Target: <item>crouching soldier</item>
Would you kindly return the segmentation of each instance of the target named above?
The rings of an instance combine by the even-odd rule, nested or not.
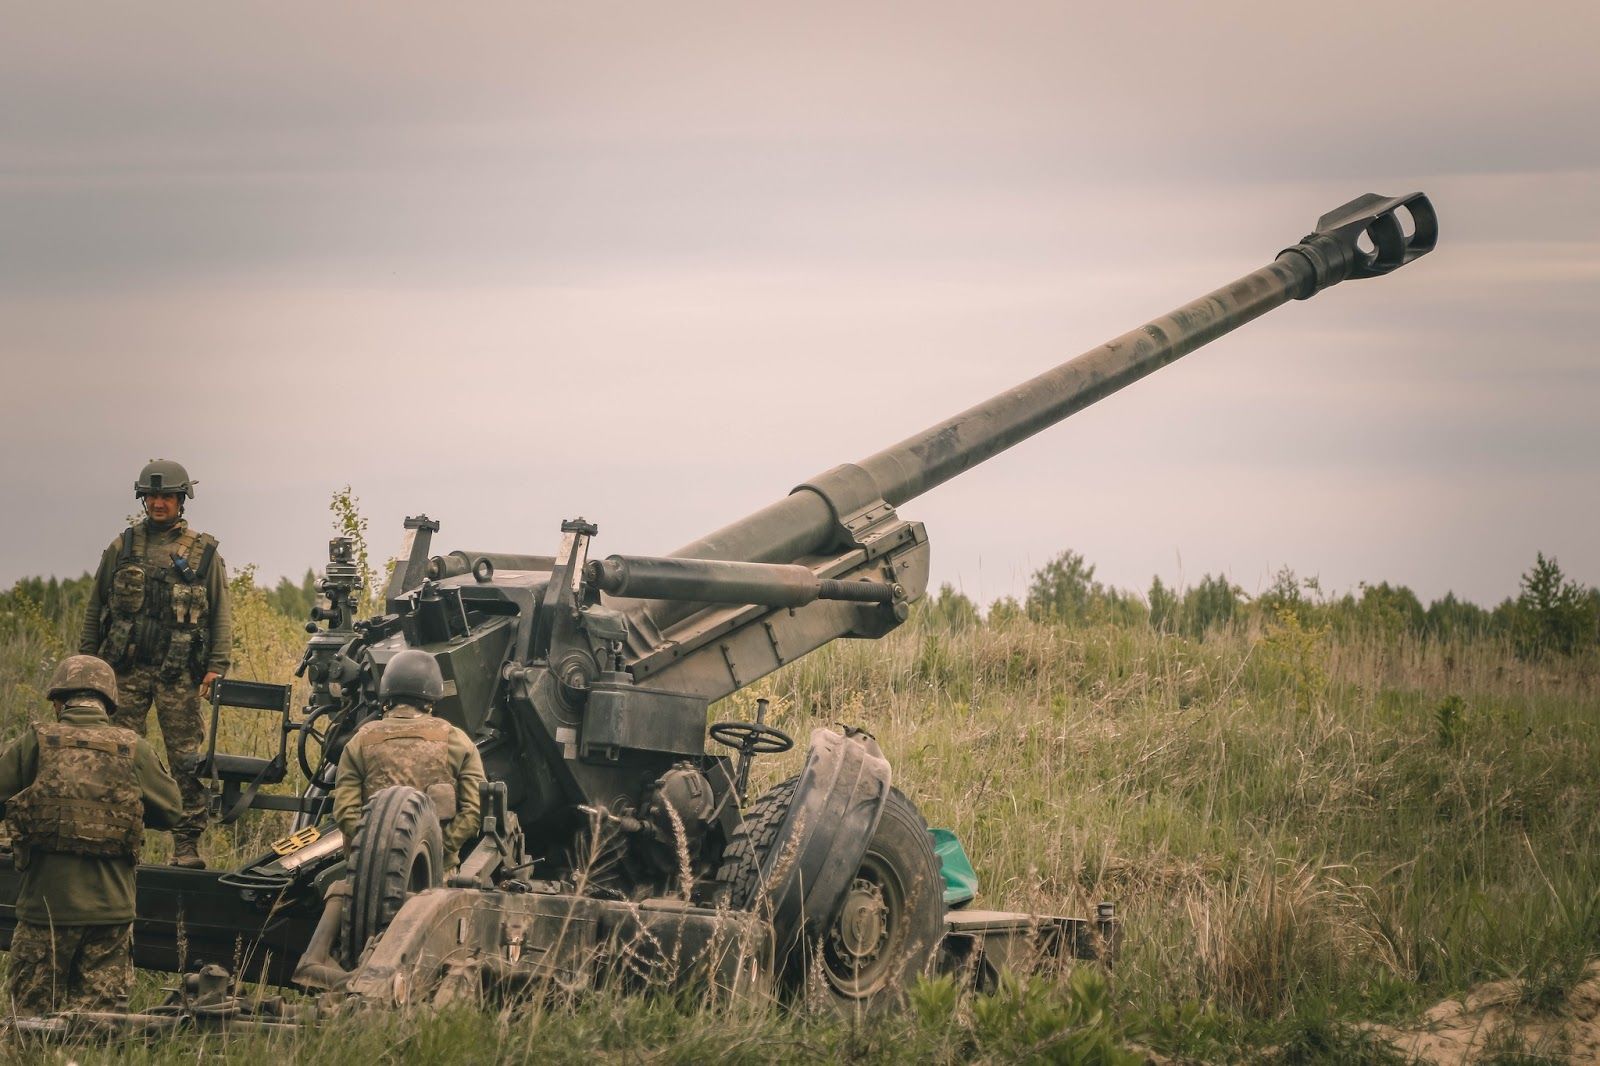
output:
[[[150,745],[133,731],[112,725],[109,716],[118,706],[114,671],[99,658],[77,654],[60,662],[48,688],[57,721],[36,724],[0,756],[0,792],[21,877],[8,973],[14,1014],[37,1015],[72,1009],[104,1010],[124,1007],[132,985],[132,923],[135,916],[135,872],[145,824],[169,829],[184,816],[183,800],[176,781],[163,769]]]
[[[464,843],[478,834],[481,823],[480,787],[486,779],[479,751],[465,732],[450,723],[432,716],[432,707],[444,694],[444,681],[433,655],[413,649],[397,653],[385,667],[378,687],[384,717],[365,723],[346,745],[340,757],[333,796],[335,818],[347,843],[354,840],[364,805],[383,789],[400,784],[426,793],[433,800],[444,827],[443,846],[446,865],[453,865]]]

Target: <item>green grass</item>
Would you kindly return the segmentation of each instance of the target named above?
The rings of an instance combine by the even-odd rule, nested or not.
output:
[[[571,1007],[353,1021],[272,1041],[260,1036],[188,1037],[162,1046],[72,1051],[77,1061],[202,1061],[218,1054],[327,1062],[518,1061],[1118,1061],[1118,1049],[1150,1048],[1186,1061],[1398,1062],[1353,1022],[1401,1019],[1489,978],[1517,979],[1524,1011],[1534,1015],[1559,1004],[1600,944],[1600,826],[1592,814],[1600,783],[1600,679],[1594,659],[1521,661],[1497,641],[1449,642],[1331,632],[1284,614],[1192,640],[1137,625],[1076,627],[1011,618],[1001,625],[948,628],[920,616],[882,642],[836,642],[712,712],[742,719],[757,695],[773,700],[773,721],[803,740],[811,728],[843,721],[872,729],[894,764],[895,781],[934,823],[957,831],[981,878],[979,906],[1079,915],[1111,899],[1126,925],[1123,955],[1113,970],[1014,982],[993,999],[963,996],[936,984],[914,990],[912,1010],[885,1018],[843,1020],[598,995]],[[51,658],[50,642],[22,625],[0,641],[6,715],[14,733]],[[286,679],[297,651],[292,631],[265,608],[244,620],[244,675]],[[212,858],[253,850],[282,827],[264,815],[234,834],[212,833]],[[800,752],[757,763],[762,786],[798,770]],[[258,751],[270,738],[230,722],[223,745]]]
[[[865,1062],[916,1064],[1067,1062],[1098,1066],[1131,1066],[1142,1059],[1126,1050],[1106,1011],[1107,990],[1083,982],[1059,991],[1038,983],[1010,988],[985,1000],[979,1009],[954,1013],[936,988],[902,1014],[879,1018],[795,1017],[767,1009],[702,1009],[691,1003],[600,994],[560,1008],[533,1005],[488,1012],[454,1008],[437,1015],[376,1015],[280,1034],[239,1032],[153,1041],[92,1042],[64,1048],[28,1043],[0,1044],[0,1062],[167,1064],[210,1061],[392,1064],[477,1063],[654,1063],[702,1066],[756,1062],[806,1063]]]
[[[913,626],[876,645],[837,643],[763,684],[783,724],[798,731],[833,719],[868,723],[894,761],[897,780],[934,823],[956,829],[981,876],[981,905],[1075,913],[1114,899],[1126,924],[1126,947],[1113,977],[1120,1009],[1160,1018],[1176,1003],[1219,1011],[1233,1030],[1275,1042],[1283,1025],[1311,1013],[1342,1019],[1391,1018],[1488,978],[1522,977],[1531,1007],[1553,1004],[1600,945],[1593,900],[1600,885],[1600,828],[1587,814],[1600,790],[1600,693],[1593,662],[1525,664],[1495,643],[1437,645],[1405,637],[1381,641],[1308,630],[1288,616],[1257,630],[1221,631],[1200,643],[1134,626],[1076,629],[1026,622],[945,632]],[[1449,728],[1441,735],[1439,707],[1447,705]]]

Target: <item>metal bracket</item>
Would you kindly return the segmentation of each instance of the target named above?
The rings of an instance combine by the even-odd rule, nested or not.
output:
[[[885,501],[875,481],[867,471],[854,464],[846,463],[835,467],[812,480],[796,487],[791,493],[810,491],[821,497],[832,512],[840,547],[864,547],[871,539],[869,532],[898,518],[892,505]]]
[[[406,593],[420,586],[427,574],[429,563],[432,535],[441,528],[439,521],[430,519],[424,514],[405,518],[404,525],[405,532],[400,554],[404,558],[396,567],[386,591],[389,611],[395,611],[394,603]]]
[[[597,534],[597,525],[580,518],[563,521],[561,525],[562,540],[544,596],[537,609],[530,651],[534,659],[543,659],[552,655],[562,638],[574,630],[586,597],[584,578],[590,539]]]

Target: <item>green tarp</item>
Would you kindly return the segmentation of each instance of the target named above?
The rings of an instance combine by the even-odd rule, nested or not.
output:
[[[955,908],[965,905],[975,898],[978,886],[977,876],[962,846],[953,831],[934,827],[928,831],[933,840],[934,850],[939,860],[944,884],[944,901],[947,907]]]

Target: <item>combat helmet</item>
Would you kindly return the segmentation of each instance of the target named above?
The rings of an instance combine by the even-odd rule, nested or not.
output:
[[[102,697],[112,711],[117,707],[118,697],[115,673],[107,663],[95,656],[79,654],[63,659],[57,666],[51,678],[47,696],[52,700],[65,697],[76,692],[92,692]]]
[[[398,700],[424,705],[431,705],[444,697],[444,681],[439,667],[432,654],[416,649],[407,649],[396,654],[385,667],[379,685],[379,703],[385,706]]]
[[[194,498],[193,482],[184,467],[175,461],[164,459],[151,459],[142,469],[135,485],[135,498],[142,498],[152,493],[180,493],[187,498]]]

